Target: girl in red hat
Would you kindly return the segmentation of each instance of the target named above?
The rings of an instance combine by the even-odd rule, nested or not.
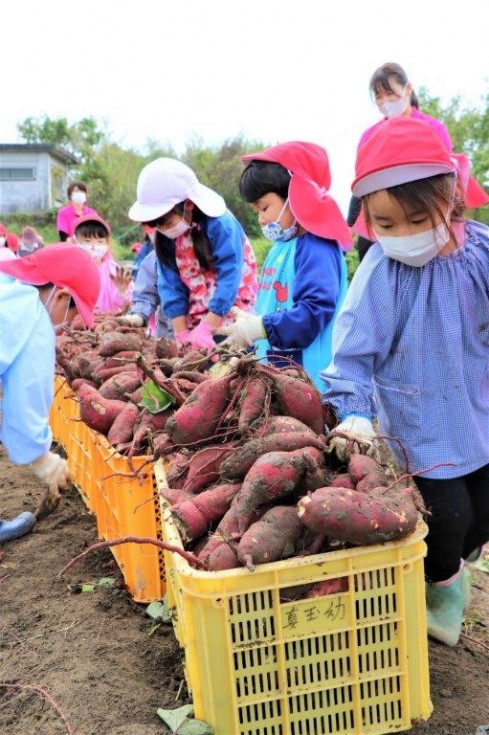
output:
[[[417,96],[405,70],[398,63],[388,62],[376,69],[370,78],[369,87],[371,96],[384,120],[395,117],[404,116],[422,120],[431,126],[438,135],[448,150],[452,151],[452,143],[449,132],[444,123],[420,110]],[[362,217],[356,225],[357,218],[360,212],[360,200],[353,196],[351,200],[347,219],[349,224],[354,227],[354,232],[358,233],[357,247],[361,261],[373,241],[365,236],[372,236],[366,229]],[[382,120],[364,131],[360,139],[358,148],[377,130]]]
[[[273,242],[261,271],[255,316],[238,312],[235,324],[220,331],[229,335],[223,344],[237,348],[256,347],[257,355],[277,365],[289,365],[292,361],[302,366],[321,390],[324,386],[317,375],[331,357],[331,332],[333,321],[347,289],[346,265],[342,250],[352,246],[350,233],[337,205],[329,193],[331,181],[328,158],[324,148],[309,142],[293,141],[274,146],[262,152],[245,156],[242,160],[247,164],[240,179],[240,193],[256,213],[264,235]]]
[[[469,588],[463,560],[478,555],[489,538],[489,375],[488,367],[489,321],[489,227],[464,218],[464,182],[459,180],[457,163],[432,127],[417,119],[400,117],[385,121],[358,150],[353,194],[361,199],[363,211],[377,238],[356,272],[335,326],[333,338],[334,360],[321,375],[328,386],[324,397],[339,421],[329,440],[339,459],[346,461],[352,445],[345,440],[344,433],[375,450],[376,442],[372,419],[377,416],[380,428],[399,464],[411,473],[430,513],[427,519],[428,529],[426,558],[428,634],[451,646],[459,640]]]

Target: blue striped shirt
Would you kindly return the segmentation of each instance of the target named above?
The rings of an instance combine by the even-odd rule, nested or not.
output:
[[[400,441],[407,452],[410,472],[417,472],[436,463],[453,463],[457,466],[441,466],[427,474],[431,478],[451,478],[465,475],[489,463],[489,227],[471,220],[465,224],[465,246],[445,256],[437,256],[422,268],[410,267],[385,256],[379,244],[373,244],[354,276],[333,332],[333,361],[320,375],[327,385],[323,400],[333,406],[339,419],[353,412],[378,417],[381,434],[392,438],[388,443],[402,467],[406,464]]]

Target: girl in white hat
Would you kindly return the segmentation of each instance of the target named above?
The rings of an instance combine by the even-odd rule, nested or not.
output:
[[[155,249],[158,260],[158,289],[164,314],[171,319],[176,341],[195,349],[204,348],[211,351],[215,348],[213,332],[228,321],[232,306],[248,311],[253,309],[257,291],[255,258],[249,241],[240,224],[228,210],[222,197],[199,182],[194,172],[182,162],[169,158],[159,158],[147,165],[140,173],[137,186],[137,200],[129,211],[129,218],[156,228]]]

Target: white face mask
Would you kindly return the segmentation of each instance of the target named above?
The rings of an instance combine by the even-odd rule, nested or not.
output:
[[[4,247],[6,243],[6,237],[4,236],[0,236],[0,247]]]
[[[171,239],[174,239],[186,233],[190,228],[190,224],[182,217],[179,222],[172,226],[168,228],[158,230],[165,236]]]
[[[90,254],[94,260],[102,259],[106,255],[108,251],[108,245],[104,244],[99,244],[81,243],[77,242],[76,244]]]
[[[406,110],[409,104],[408,99],[404,95],[404,89],[403,91],[403,95],[395,100],[388,100],[378,106],[379,111],[387,118],[391,118],[395,117],[402,116]]]
[[[449,237],[448,227],[446,223],[442,222],[437,226],[427,231],[408,236],[403,236],[397,237],[377,235],[377,238],[386,256],[412,267],[422,267],[435,257],[448,241]]]
[[[78,204],[84,204],[86,201],[87,197],[85,192],[81,191],[74,191],[71,196],[71,201]]]
[[[64,327],[69,325],[67,318],[70,304],[70,300],[68,297],[65,313],[63,318],[61,322],[57,323],[52,322],[56,334],[60,334]],[[56,291],[56,286],[53,287],[44,305],[50,317],[51,317],[52,306],[51,301]]]

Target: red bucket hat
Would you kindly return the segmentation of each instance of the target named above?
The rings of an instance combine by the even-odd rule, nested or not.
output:
[[[60,288],[66,288],[74,300],[81,317],[88,327],[93,327],[94,319],[93,313],[100,291],[100,277],[98,269],[89,253],[78,247],[60,243],[40,249],[25,257],[0,263],[0,271],[6,273],[23,282],[32,285],[39,286],[51,283]]]
[[[246,163],[256,160],[278,163],[288,170],[291,175],[288,195],[291,211],[299,223],[307,230],[321,237],[337,240],[345,251],[350,249],[353,243],[350,230],[338,206],[329,193],[331,178],[328,156],[326,150],[320,146],[312,143],[297,141],[292,141],[268,148],[262,152],[245,155],[241,160]]]
[[[427,124],[420,120],[402,116],[383,121],[376,130],[358,150],[355,168],[356,176],[352,186],[352,193],[358,197],[383,189],[440,174],[456,173],[457,165],[444,145],[438,134]]]

